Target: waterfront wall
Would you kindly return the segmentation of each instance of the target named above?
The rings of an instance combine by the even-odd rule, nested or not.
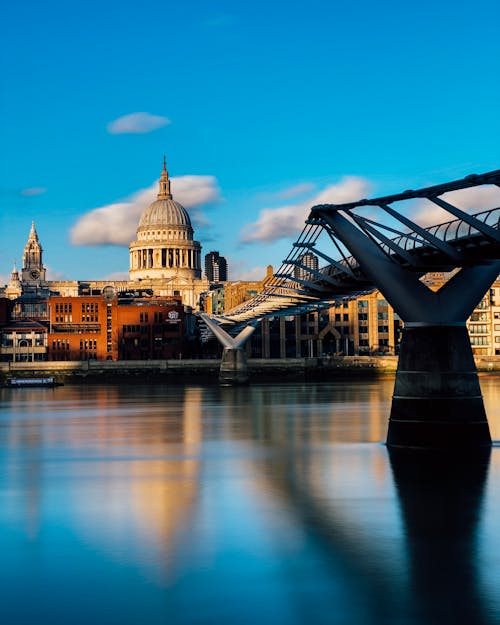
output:
[[[167,378],[191,379],[219,379],[220,359],[212,360],[159,360],[135,361],[56,361],[33,363],[0,363],[0,381],[14,377],[43,377],[54,376],[58,382],[84,381],[103,382],[125,379],[143,381],[155,381]],[[344,357],[272,359],[249,359],[248,364],[251,377],[260,378],[286,377],[309,378],[329,377],[345,373],[374,374],[392,374],[396,371],[398,359],[396,356],[373,357],[369,356],[349,356]],[[500,356],[494,357],[475,357],[476,365],[480,372],[500,372]]]

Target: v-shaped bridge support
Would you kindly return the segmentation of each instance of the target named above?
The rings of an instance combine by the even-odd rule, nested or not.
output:
[[[405,323],[401,345],[387,439],[387,444],[391,446],[435,448],[475,447],[492,445],[469,337],[465,322],[500,272],[500,260],[461,268],[439,291],[434,292],[421,282],[418,275],[406,269],[386,255],[371,238],[365,235],[338,211],[320,211],[321,216],[357,260],[365,275],[370,278]]]
[[[248,325],[235,337],[230,336],[223,328],[206,313],[201,313],[201,317],[213,334],[223,346],[223,352],[219,376],[219,381],[223,384],[243,384],[248,382],[249,377],[247,359],[243,347],[255,330],[256,325]]]

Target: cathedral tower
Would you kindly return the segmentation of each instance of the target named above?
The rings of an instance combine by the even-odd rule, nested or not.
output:
[[[27,243],[24,248],[23,259],[23,266],[21,272],[21,282],[30,286],[38,286],[45,281],[46,268],[43,266],[42,257],[43,250],[40,244],[36,230],[34,221],[33,220]]]

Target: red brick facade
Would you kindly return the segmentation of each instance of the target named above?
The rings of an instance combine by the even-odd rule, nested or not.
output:
[[[180,357],[183,349],[185,312],[180,298],[162,298],[156,297],[136,299],[106,299],[100,296],[67,297],[53,296],[50,300],[50,323],[48,341],[48,360],[69,360],[76,361],[92,359],[102,360],[165,359]]]

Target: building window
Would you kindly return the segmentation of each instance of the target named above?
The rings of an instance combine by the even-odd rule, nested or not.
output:
[[[488,345],[488,337],[482,336],[472,336],[470,337],[471,343],[471,345],[475,346],[480,345]]]
[[[488,326],[485,324],[477,324],[475,325],[471,325],[469,328],[469,332],[472,334],[487,334],[488,332]]]
[[[470,321],[474,322],[481,321],[488,321],[488,313],[484,312],[473,312],[470,317]]]

